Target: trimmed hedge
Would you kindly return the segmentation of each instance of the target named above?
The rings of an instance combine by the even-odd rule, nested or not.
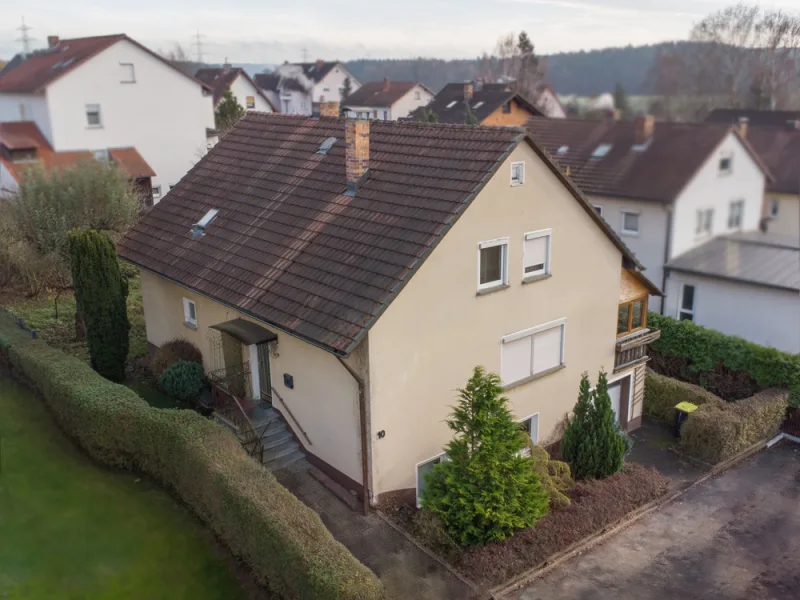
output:
[[[744,450],[756,442],[773,437],[778,433],[786,414],[788,394],[785,390],[771,389],[762,392],[750,398],[736,402],[728,403],[718,400],[707,403],[691,413],[682,427],[680,446],[689,454],[710,463],[719,462]]]
[[[650,326],[661,330],[661,337],[650,345],[651,367],[659,373],[700,385],[727,401],[750,397],[757,392],[774,387],[788,388],[791,392],[790,401],[793,405],[800,406],[800,355],[791,354],[749,342],[741,338],[701,327],[690,321],[681,321],[654,313],[648,313],[648,322]]]
[[[675,416],[675,405],[683,401],[687,401],[699,406],[712,402],[721,402],[720,398],[700,386],[662,375],[648,369],[646,374],[643,411],[645,415],[653,419],[662,421],[673,425]]]
[[[383,597],[383,588],[377,577],[330,534],[317,514],[303,504],[247,455],[233,435],[192,411],[151,408],[132,390],[102,378],[83,362],[50,347],[17,328],[12,318],[0,314],[0,360],[5,360],[44,398],[61,427],[93,457],[104,464],[144,472],[175,493],[252,569],[257,579],[279,595],[290,598],[371,600]]]

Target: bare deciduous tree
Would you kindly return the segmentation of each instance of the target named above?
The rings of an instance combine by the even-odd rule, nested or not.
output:
[[[545,76],[545,64],[534,54],[534,46],[527,34],[524,30],[517,36],[513,31],[499,38],[491,55],[484,53],[478,60],[478,77],[490,82],[515,82],[519,92],[534,101],[538,95],[539,88]]]
[[[791,107],[794,94],[800,89],[800,14],[793,14],[782,11],[765,10],[756,5],[737,4],[709,15],[693,27],[689,37],[692,43],[677,50],[665,52],[658,56],[651,77],[653,91],[660,96],[665,106],[675,105],[674,99],[680,97],[682,116],[695,117],[714,107],[782,109]]]

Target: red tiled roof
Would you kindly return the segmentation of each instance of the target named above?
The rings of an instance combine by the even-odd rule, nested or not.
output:
[[[345,146],[345,119],[315,119],[250,112],[119,242],[119,254],[129,261],[336,354],[348,354],[435,247],[513,148],[527,138],[521,128],[453,126],[385,121],[370,122],[370,173],[353,196],[346,195]],[[539,148],[534,148],[632,264],[639,264],[604,222]],[[216,208],[220,211],[203,238],[193,241],[188,231],[208,210]],[[336,141],[327,153],[317,153],[321,143],[332,136]]]
[[[108,150],[111,160],[120,166],[132,179],[146,177],[154,177],[156,174],[152,168],[139,153],[134,147],[124,147],[122,148],[112,148]]]
[[[343,106],[367,106],[390,107],[404,96],[418,84],[417,82],[398,82],[385,80],[376,82],[367,82],[347,97],[343,102]]]
[[[35,51],[32,55],[17,61],[17,58],[5,68],[0,76],[0,92],[13,93],[40,93],[50,84],[79,65],[121,40],[126,40],[168,65],[183,75],[192,79],[205,88],[210,89],[203,83],[186,74],[163,58],[124,34],[111,35],[60,40],[56,46],[42,50]],[[19,63],[11,69],[14,62]]]
[[[0,143],[11,150],[28,149],[32,148],[41,149],[52,150],[50,144],[42,134],[37,125],[31,121],[19,121],[15,122],[0,122]]]
[[[274,111],[276,110],[273,104],[263,92],[260,86],[256,84],[244,69],[240,68],[222,67],[224,68],[200,68],[195,74],[195,78],[207,85],[213,90],[213,100],[215,107],[223,97],[225,92],[234,82],[240,75],[247,79],[252,85],[256,93],[264,99]]]
[[[729,126],[689,123],[656,122],[650,142],[640,149],[635,149],[636,141],[633,122],[611,121],[596,121],[581,119],[552,119],[533,117],[526,125],[533,139],[544,147],[563,169],[570,168],[570,178],[589,195],[635,198],[666,203],[673,202],[711,153],[731,131]],[[592,156],[600,146],[610,146],[602,157]],[[756,154],[748,147],[768,178],[769,174]]]

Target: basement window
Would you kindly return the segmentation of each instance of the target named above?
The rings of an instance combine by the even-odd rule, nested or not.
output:
[[[538,444],[539,422],[539,413],[536,413],[523,420],[519,424],[520,430],[529,435],[533,444]],[[520,453],[521,456],[530,456],[530,451],[526,446]]]
[[[449,459],[444,453],[416,465],[416,500],[417,508],[421,508],[421,503],[423,492],[425,488],[425,477],[432,472],[435,466]]]

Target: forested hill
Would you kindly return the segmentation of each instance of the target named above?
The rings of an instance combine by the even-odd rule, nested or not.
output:
[[[614,48],[598,50],[563,53],[546,56],[548,71],[548,79],[558,94],[576,94],[582,96],[611,91],[619,81],[629,94],[647,94],[647,75],[654,62],[657,52],[661,49],[675,47],[674,43],[647,46]],[[448,82],[468,80],[475,77],[478,66],[478,59],[453,60],[421,59],[362,59],[345,62],[347,68],[362,82],[379,80],[387,77],[396,81],[412,80],[420,81],[437,93]]]

